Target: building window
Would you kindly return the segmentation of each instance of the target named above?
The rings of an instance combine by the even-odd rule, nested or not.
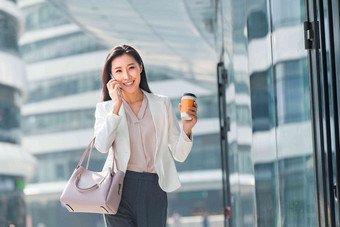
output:
[[[97,41],[86,35],[81,32],[76,32],[78,33],[69,34],[40,41],[23,45],[20,49],[22,55],[24,60],[28,63],[32,63],[37,62],[63,57],[95,51],[106,49],[97,42]]]
[[[59,10],[52,6],[46,3],[42,4],[40,4],[24,8],[23,9],[25,16],[26,27],[26,31],[31,31],[40,29],[44,29],[70,23],[66,17],[61,14]]]
[[[17,21],[15,18],[8,14],[0,10],[0,49],[13,54],[18,55],[18,26]]]

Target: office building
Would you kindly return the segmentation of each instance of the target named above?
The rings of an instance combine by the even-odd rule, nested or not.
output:
[[[0,1],[0,226],[8,226],[11,224],[20,227],[26,226],[26,206],[24,194],[25,183],[32,177],[36,160],[29,153],[26,147],[22,146],[21,118],[20,114],[23,100],[27,97],[26,76],[24,64],[20,57],[18,47],[18,38],[23,34],[24,28],[24,19],[23,14],[20,9],[16,6],[15,1],[9,1]]]

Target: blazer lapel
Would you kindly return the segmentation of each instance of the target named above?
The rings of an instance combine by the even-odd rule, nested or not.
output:
[[[156,132],[155,158],[158,151],[160,134],[160,130],[162,130],[163,122],[163,118],[162,120],[163,114],[162,105],[154,99],[153,95],[143,90],[142,90],[148,99],[149,106]]]
[[[122,104],[118,113],[122,118],[117,130],[116,141],[120,141],[116,143],[117,149],[117,150],[126,152],[130,153],[130,139],[129,134],[128,127],[125,110],[124,109],[123,104]],[[113,103],[112,100],[110,100],[110,105],[109,103],[107,111],[110,112],[112,111]]]

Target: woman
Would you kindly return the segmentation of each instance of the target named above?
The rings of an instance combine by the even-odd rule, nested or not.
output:
[[[197,103],[187,112],[193,119],[189,121],[182,121],[183,129],[181,130],[168,97],[152,93],[149,88],[142,59],[136,50],[129,45],[117,46],[111,50],[106,59],[102,75],[103,87],[103,102],[97,103],[95,117],[95,147],[102,153],[109,151],[103,170],[112,165],[112,160],[116,163],[115,167],[125,173],[122,196],[117,215],[105,215],[106,226],[123,227],[137,226],[142,227],[157,227],[166,226],[167,206],[167,192],[173,191],[180,187],[180,183],[173,159],[167,147],[169,147],[175,160],[182,162],[186,159],[192,147],[192,135],[191,131],[197,121]]]

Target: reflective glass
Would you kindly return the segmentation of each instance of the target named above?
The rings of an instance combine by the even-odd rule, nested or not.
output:
[[[248,47],[247,39],[245,31],[247,29],[246,12],[245,4],[241,1],[235,0],[223,1],[222,8],[223,6],[224,38],[224,44],[225,50],[223,58],[228,73],[226,94],[227,108],[227,114],[230,120],[230,130],[228,133],[228,156],[229,162],[227,167],[229,171],[229,176],[231,204],[231,215],[230,226],[240,226],[249,227],[254,226],[255,218],[254,214],[255,208],[255,196],[254,173],[252,162],[252,123],[250,83],[248,75],[248,55],[247,51]]]
[[[81,110],[68,111],[48,113],[41,114],[29,115],[23,117],[23,132],[27,135],[32,135],[48,133],[65,131],[66,130],[73,130],[89,128],[93,125],[94,117],[94,109],[79,109]]]
[[[304,41],[303,24],[305,16],[304,10],[305,8],[304,1],[289,1],[271,0],[272,30],[272,49],[274,69],[273,73],[276,101],[276,117],[277,121],[276,136],[279,181],[280,191],[280,196],[281,226],[293,227],[296,226],[317,226],[315,202],[315,185],[314,176],[313,153],[312,128],[310,113],[310,100],[309,83],[307,65],[307,54],[303,44]],[[300,43],[300,46],[286,41],[288,37],[296,43]]]
[[[195,135],[195,142],[193,145],[193,150],[196,152],[191,153],[189,159],[182,163],[176,161],[176,166],[178,171],[196,171],[200,170],[219,169],[221,164],[220,159],[220,149],[218,145],[219,143],[219,135],[214,133],[215,134],[199,135]]]
[[[9,14],[5,12],[0,10],[0,50],[11,53],[17,55],[18,55],[18,26],[17,21],[14,17]]]
[[[99,71],[89,71],[70,75],[65,75],[51,79],[48,79],[37,81],[30,83],[29,90],[29,96],[25,103],[30,103],[37,102],[45,100],[52,99],[69,95],[73,95],[97,90],[101,88],[102,82],[100,78],[101,72]]]
[[[285,1],[277,0],[265,1],[260,0],[256,1],[247,1],[248,15],[248,52],[250,78],[252,114],[253,141],[252,145],[255,174],[257,224],[262,227],[283,226],[316,226],[315,193],[314,170],[310,114],[310,100],[306,53],[303,43],[303,37],[304,1]]]
[[[18,95],[18,91],[14,88],[3,85],[0,84],[0,142],[5,142],[10,143],[19,144],[21,135],[20,132],[21,122],[20,109],[18,101],[16,97]]]
[[[88,52],[101,50],[106,49],[91,37],[83,33],[79,32],[77,33],[69,34],[58,37],[43,40],[32,43],[26,44],[20,47],[20,51],[23,58],[27,63],[32,63],[40,61],[52,59],[74,55]]]
[[[40,4],[35,5],[27,7],[26,7],[22,9],[24,13],[25,17],[25,25],[26,31],[32,31],[40,29],[44,29],[48,28],[62,25],[70,23],[68,19],[63,15],[62,16],[61,12],[54,7],[48,3],[42,3]]]
[[[26,210],[25,199],[23,191],[23,187],[24,178],[16,176],[12,176],[0,175],[0,226],[10,226],[10,224],[21,227],[26,226]]]

